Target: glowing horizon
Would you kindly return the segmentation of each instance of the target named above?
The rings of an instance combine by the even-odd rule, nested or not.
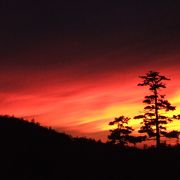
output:
[[[0,107],[0,113],[12,115],[29,119],[33,118],[45,126],[50,126],[60,131],[68,132],[73,135],[92,137],[96,139],[100,139],[105,140],[109,129],[108,123],[116,117],[123,115],[127,116],[131,118],[143,111],[143,105],[142,101],[145,95],[149,93],[147,88],[137,87],[137,83],[141,81],[137,76],[142,75],[148,71],[153,69],[170,78],[172,80],[167,82],[167,88],[161,92],[167,95],[167,99],[174,105],[178,107],[174,114],[180,114],[180,98],[179,94],[180,90],[179,82],[180,74],[176,65],[172,65],[168,67],[158,65],[167,60],[167,56],[164,57],[159,57],[162,61],[154,61],[154,63],[150,65],[136,66],[118,71],[118,68],[113,71],[111,70],[98,72],[100,73],[87,74],[81,77],[82,68],[84,68],[84,64],[66,68],[61,72],[53,69],[53,71],[49,70],[41,72],[34,72],[34,74],[29,71],[15,70],[16,74],[8,70],[10,82],[14,81],[14,85],[15,91],[10,89],[0,93],[2,100]],[[180,129],[180,122],[176,122],[169,125],[169,128]],[[135,120],[130,123],[136,130],[139,126],[139,121]],[[22,73],[28,77],[21,77],[19,73]],[[179,57],[178,56],[171,56],[171,58],[176,59]],[[7,79],[1,77],[1,81],[7,81]],[[20,87],[16,84],[20,83]]]

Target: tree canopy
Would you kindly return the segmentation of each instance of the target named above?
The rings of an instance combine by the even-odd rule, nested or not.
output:
[[[130,143],[135,144],[146,140],[155,139],[156,141],[156,147],[159,147],[161,144],[161,137],[168,138],[179,138],[180,132],[175,130],[169,131],[168,130],[166,125],[174,120],[180,120],[180,115],[168,116],[167,112],[176,110],[176,107],[171,104],[165,97],[167,96],[161,93],[162,89],[166,88],[165,81],[169,81],[170,79],[156,71],[148,71],[144,76],[140,76],[142,82],[137,85],[142,86],[148,87],[150,94],[145,96],[143,102],[145,105],[143,114],[140,114],[134,117],[134,120],[138,119],[142,119],[140,128],[138,132],[143,134],[143,136],[135,136],[133,132],[135,130],[128,125],[130,118],[123,115],[119,117],[114,119],[114,121],[110,122],[109,125],[117,125],[117,128],[110,130],[110,134],[108,137],[111,143],[118,144],[122,146],[128,145]]]
[[[147,86],[150,92],[150,94],[145,96],[143,103],[145,104],[144,110],[144,114],[138,115],[133,118],[136,119],[143,119],[142,125],[140,128],[139,133],[147,133],[149,138],[151,138],[155,137],[156,141],[156,146],[159,147],[161,143],[161,137],[163,136],[167,138],[178,138],[178,137],[180,133],[179,131],[174,131],[168,132],[166,127],[165,125],[172,122],[175,119],[179,119],[179,115],[175,115],[171,117],[169,117],[166,113],[166,112],[173,111],[177,108],[174,106],[166,99],[164,94],[161,94],[161,89],[167,88],[166,87],[165,81],[171,80],[165,76],[159,74],[161,73],[154,71],[150,71],[144,76],[140,76],[141,80],[143,81],[137,85],[140,86]]]
[[[132,133],[134,130],[132,127],[128,126],[128,121],[129,123],[130,118],[124,116],[120,116],[120,117],[114,119],[114,121],[110,122],[109,125],[117,125],[117,128],[110,130],[110,135],[108,137],[111,143],[121,145],[119,146],[124,146],[129,144],[130,143],[136,145],[136,143],[141,142],[144,140],[145,140],[146,136],[136,136],[132,135]]]

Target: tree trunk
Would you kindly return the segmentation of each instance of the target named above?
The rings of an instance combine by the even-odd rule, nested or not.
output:
[[[155,111],[156,125],[156,146],[157,148],[160,147],[160,135],[159,128],[159,124],[158,120],[159,120],[158,116],[158,112],[157,97],[157,90],[154,91],[155,99]]]

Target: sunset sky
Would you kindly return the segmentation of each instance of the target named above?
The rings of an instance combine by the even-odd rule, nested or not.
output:
[[[0,35],[0,109],[0,113],[12,115],[29,119],[34,118],[43,125],[52,127],[60,131],[64,131],[76,136],[85,136],[105,140],[108,133],[108,122],[121,115],[132,117],[142,112],[143,108],[142,99],[148,92],[148,88],[136,86],[140,80],[138,76],[145,74],[147,71],[152,70],[158,71],[172,80],[167,82],[167,88],[162,93],[167,94],[167,97],[172,104],[177,106],[176,114],[180,113],[180,20],[179,1],[136,1],[126,0],[116,1],[88,0],[84,1],[62,0],[40,0],[36,1],[26,0],[9,0],[0,2],[0,18],[1,22]],[[180,123],[176,121],[170,128],[180,129]],[[131,122],[137,129],[139,122]]]

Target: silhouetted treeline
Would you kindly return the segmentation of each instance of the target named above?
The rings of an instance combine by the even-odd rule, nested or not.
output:
[[[98,142],[92,139],[80,138],[74,138],[66,134],[57,132],[50,128],[45,128],[34,122],[28,122],[22,119],[6,116],[0,116],[0,178],[3,179],[36,180],[55,180],[59,179],[64,180],[104,180],[155,179],[159,178],[160,179],[180,179],[179,169],[180,155],[180,146],[172,147],[166,147],[159,149],[151,148],[142,150],[140,149],[126,147],[122,148],[118,146],[107,143]]]

